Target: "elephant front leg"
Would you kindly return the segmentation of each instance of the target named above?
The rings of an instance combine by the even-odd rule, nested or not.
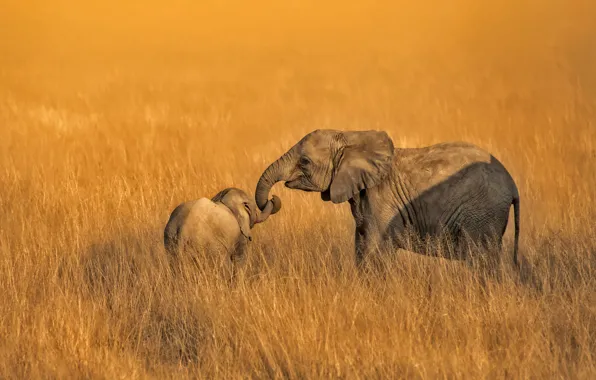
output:
[[[246,261],[246,255],[247,245],[246,240],[242,237],[237,243],[235,248],[230,257],[231,265],[231,269],[230,284],[233,285],[237,282],[240,275],[245,265]]]
[[[355,235],[355,256],[356,266],[360,271],[363,267],[364,260],[366,253],[366,246],[364,234],[358,231],[357,228]]]
[[[365,230],[365,231],[357,229],[355,235],[355,255],[356,265],[359,270],[365,270],[370,264],[375,265],[375,260],[380,259],[379,253],[382,249],[381,242],[378,235],[375,231]]]
[[[361,210],[361,204],[360,197],[358,195],[349,201],[353,217],[356,225],[354,242],[355,246],[355,258],[356,266],[359,270],[363,270],[364,262],[369,250],[368,240],[367,222]]]

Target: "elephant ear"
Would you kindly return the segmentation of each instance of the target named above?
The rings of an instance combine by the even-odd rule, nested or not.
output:
[[[214,196],[211,200],[216,203],[221,203],[231,211],[239,226],[242,235],[252,242],[251,228],[253,224],[251,220],[251,214],[246,209],[244,197],[240,198],[243,193],[237,189],[233,188],[226,188]]]
[[[251,226],[251,220],[250,216],[246,210],[233,210],[233,213],[236,218],[241,231],[242,235],[250,241],[252,241]]]
[[[330,200],[334,203],[342,203],[352,198],[361,190],[375,186],[384,180],[390,172],[394,151],[393,142],[385,131],[355,131],[342,133],[345,144],[340,152],[340,156],[336,164],[334,176],[330,186]]]

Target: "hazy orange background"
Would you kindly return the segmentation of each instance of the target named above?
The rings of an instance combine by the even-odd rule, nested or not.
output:
[[[220,1],[216,2],[0,1],[0,295],[0,377],[199,377],[386,378],[398,375],[408,378],[556,378],[593,378],[596,372],[595,245],[596,189],[596,5],[594,1],[535,0],[375,1]],[[547,291],[539,294],[516,283],[507,266],[505,279],[480,286],[481,274],[450,262],[403,253],[387,258],[391,276],[362,279],[353,270],[353,220],[348,207],[321,202],[319,195],[274,187],[283,202],[283,210],[255,229],[247,281],[233,291],[211,274],[188,268],[183,279],[171,276],[164,265],[162,230],[172,209],[182,201],[212,195],[231,185],[252,192],[262,170],[305,134],[317,128],[386,130],[398,146],[419,146],[447,140],[466,140],[487,149],[503,162],[517,182],[521,195],[521,250],[533,264]],[[511,238],[507,234],[504,255],[511,254]]]

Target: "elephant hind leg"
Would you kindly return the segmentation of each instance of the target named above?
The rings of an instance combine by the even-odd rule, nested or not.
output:
[[[475,255],[499,254],[502,246],[502,238],[507,228],[509,212],[509,206],[503,202],[489,202],[486,204],[476,201],[461,214],[459,220],[461,226],[457,232],[458,238],[463,245],[467,245]]]
[[[500,283],[503,274],[502,267],[502,255],[499,254],[501,241],[500,235],[475,229],[470,232],[466,230],[462,229],[457,239],[457,252],[459,256],[474,272],[478,277],[478,279],[483,286],[487,286],[489,278]]]

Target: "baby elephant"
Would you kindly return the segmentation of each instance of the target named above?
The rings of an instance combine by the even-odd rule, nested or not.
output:
[[[230,257],[232,264],[232,277],[234,277],[238,267],[244,263],[247,240],[252,241],[251,230],[255,224],[263,222],[271,215],[279,211],[281,207],[281,200],[275,196],[268,201],[262,212],[258,212],[254,199],[238,188],[226,188],[210,199],[204,198],[183,203],[174,209],[165,228],[164,235],[164,245],[171,258],[178,257],[182,253],[190,253],[193,259],[197,261],[198,255],[208,260],[214,260],[221,263],[221,258]]]

